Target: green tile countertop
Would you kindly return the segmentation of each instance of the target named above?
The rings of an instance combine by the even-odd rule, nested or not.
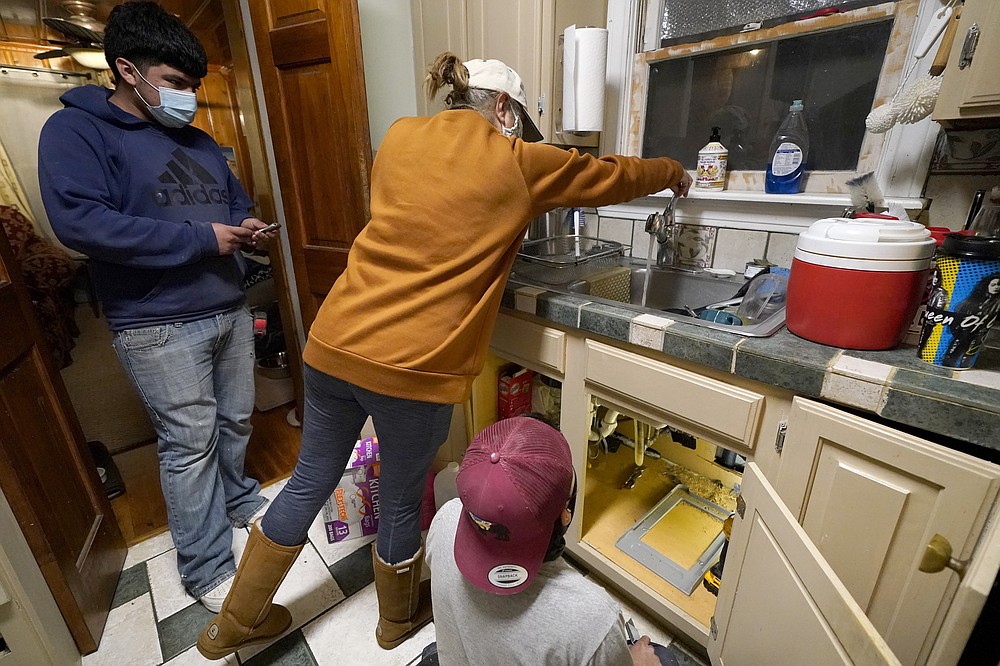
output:
[[[680,322],[631,306],[592,301],[587,295],[567,295],[513,280],[509,281],[501,304],[506,308],[531,314],[565,327],[662,352],[667,355],[789,390],[804,397],[817,398],[881,417],[887,421],[969,444],[968,453],[1000,461],[1000,330],[992,330],[974,369],[959,371],[933,366],[918,359],[914,346],[879,352],[848,350],[818,344],[799,338],[784,328],[768,338],[751,338]]]

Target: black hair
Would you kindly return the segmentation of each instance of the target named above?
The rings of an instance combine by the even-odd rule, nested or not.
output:
[[[964,315],[976,313],[981,308],[998,296],[994,294],[989,294],[989,284],[995,280],[1000,279],[1000,272],[994,272],[983,277],[976,283],[966,298],[953,309],[956,313]]]
[[[190,77],[201,79],[207,74],[207,56],[203,46],[190,29],[155,2],[144,0],[124,3],[113,8],[109,16],[104,33],[105,56],[114,73],[116,82],[120,82],[121,76],[114,61],[121,56],[145,73],[150,67],[163,64],[176,68]]]

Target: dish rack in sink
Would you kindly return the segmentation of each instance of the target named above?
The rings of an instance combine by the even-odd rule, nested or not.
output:
[[[517,256],[524,261],[515,270],[515,274],[534,282],[556,286],[563,286],[573,283],[586,282],[589,288],[587,292],[592,296],[629,303],[631,287],[631,270],[626,266],[620,266],[618,260],[623,254],[623,244],[613,241],[581,236],[565,235],[524,242]]]

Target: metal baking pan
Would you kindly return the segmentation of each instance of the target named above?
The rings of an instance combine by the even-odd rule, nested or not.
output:
[[[727,510],[705,499],[690,493],[687,487],[678,484],[655,506],[623,535],[618,539],[616,546],[664,580],[688,595],[696,589],[704,574],[717,558],[726,539],[722,529],[723,522],[731,514]],[[672,511],[684,508],[704,513],[712,525],[710,535],[701,534],[697,542],[705,545],[691,556],[687,562],[678,562],[645,541],[644,536]],[[689,539],[696,536],[682,530],[670,535],[672,539]]]
[[[564,235],[528,241],[524,241],[518,254],[523,260],[555,267],[564,267],[576,265],[597,259],[623,255],[623,245],[619,242],[584,236]]]

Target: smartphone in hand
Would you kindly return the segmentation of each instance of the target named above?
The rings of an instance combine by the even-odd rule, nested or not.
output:
[[[264,227],[260,229],[256,230],[256,233],[268,233],[280,229],[282,225],[279,223],[275,222]]]

